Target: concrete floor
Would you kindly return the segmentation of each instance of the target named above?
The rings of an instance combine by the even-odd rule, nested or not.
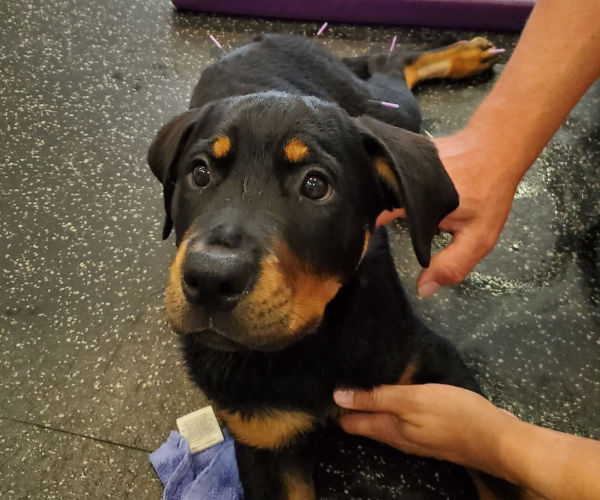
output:
[[[159,499],[162,491],[146,456],[164,441],[178,417],[203,405],[203,397],[186,379],[175,340],[165,322],[162,293],[174,244],[160,242],[162,191],[145,164],[146,147],[161,124],[184,109],[200,71],[219,54],[207,35],[212,32],[227,48],[241,44],[250,35],[269,31],[314,34],[319,25],[185,15],[174,12],[168,0],[41,0],[34,3],[3,2],[0,8],[0,127],[4,139],[0,144],[0,273],[0,497],[4,499]],[[596,82],[522,183],[501,243],[462,285],[442,291],[435,298],[414,303],[437,330],[456,342],[496,403],[530,421],[560,430],[600,438],[600,290],[598,261],[600,254],[600,85]],[[419,91],[427,129],[438,136],[460,129],[494,82],[494,75],[467,82],[427,85]],[[399,46],[419,49],[475,34],[333,25],[320,39],[339,56],[386,50],[394,33],[399,35]],[[398,266],[408,288],[413,289],[418,270],[402,225],[391,228]],[[504,62],[516,42],[516,36],[488,34],[497,45],[508,49]]]

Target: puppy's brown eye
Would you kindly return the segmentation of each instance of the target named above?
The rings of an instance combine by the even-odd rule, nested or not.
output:
[[[208,165],[204,161],[195,167],[192,173],[192,181],[196,186],[200,187],[204,187],[208,185],[210,181],[210,174]]]
[[[305,178],[301,187],[301,194],[307,198],[313,200],[322,200],[327,198],[331,194],[332,188],[328,181],[321,175],[317,173],[311,172]]]

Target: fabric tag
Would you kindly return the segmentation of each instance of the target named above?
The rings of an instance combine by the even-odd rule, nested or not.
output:
[[[177,419],[177,424],[180,434],[189,442],[191,454],[194,454],[216,445],[224,441],[224,437],[211,405],[199,410]]]

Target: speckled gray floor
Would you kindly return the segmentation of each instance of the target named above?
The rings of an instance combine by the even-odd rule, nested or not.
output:
[[[198,74],[219,52],[207,37],[209,29],[227,48],[242,43],[249,35],[270,31],[314,34],[319,25],[272,22],[176,14],[167,0],[41,0],[37,2],[3,2],[0,8],[0,163],[0,491],[5,499],[160,498],[161,488],[147,460],[147,452],[155,449],[175,426],[175,418],[202,405],[202,396],[188,381],[179,361],[176,343],[165,322],[161,290],[165,283],[174,244],[160,242],[161,191],[145,165],[146,148],[158,127],[172,115],[184,109]],[[418,308],[436,329],[457,342],[495,401],[523,418],[553,428],[600,438],[600,316],[599,312],[600,200],[600,87],[597,83],[587,94],[523,182],[500,245],[463,285],[443,291],[434,299],[416,302]],[[428,85],[419,92],[428,130],[438,135],[458,130],[492,85],[493,77],[448,85]],[[447,39],[448,34],[425,30],[331,26],[321,40],[339,56],[384,50],[395,33],[404,47],[425,48]],[[418,270],[401,225],[391,230],[399,267],[407,286],[412,289]],[[490,34],[497,45],[512,49],[517,37]],[[473,33],[451,34],[464,39]]]

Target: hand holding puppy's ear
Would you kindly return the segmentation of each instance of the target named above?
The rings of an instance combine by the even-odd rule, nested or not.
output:
[[[476,264],[494,248],[510,212],[516,189],[521,177],[529,165],[520,164],[505,147],[490,144],[489,138],[484,132],[467,128],[453,136],[435,139],[443,163],[461,195],[461,206],[445,218],[440,225],[441,229],[452,234],[452,242],[433,257],[430,267],[422,271],[417,283],[420,297],[428,297],[437,291],[440,287],[461,282]],[[520,175],[513,175],[516,169]]]
[[[443,218],[458,207],[458,194],[439,157],[434,144],[428,139],[420,135],[389,125],[364,115],[357,120],[363,131],[364,146],[371,159],[385,195],[386,206],[381,208],[387,210],[405,208],[411,238],[414,250],[421,266],[428,267],[431,259],[431,243]]]

